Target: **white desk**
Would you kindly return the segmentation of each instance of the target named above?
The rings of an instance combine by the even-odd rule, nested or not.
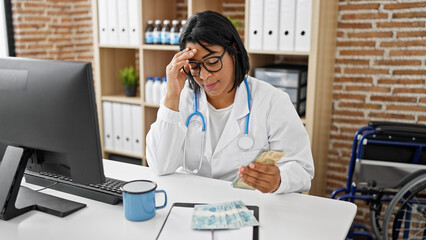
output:
[[[306,240],[315,239],[331,240],[336,239],[340,240],[344,239],[356,213],[356,206],[352,203],[311,196],[302,194],[283,194],[279,195],[263,194],[259,192],[232,188],[231,182],[181,174],[176,174],[158,177],[151,172],[149,168],[104,160],[105,176],[123,180],[148,179],[157,182],[158,188],[166,190],[168,197],[168,206],[164,209],[158,210],[154,218],[144,222],[131,222],[125,219],[122,204],[116,205],[110,205],[53,190],[44,190],[43,192],[73,200],[87,204],[87,207],[64,218],[59,218],[42,212],[32,211],[8,221],[0,221],[0,239],[9,240],[21,239],[26,240],[36,240],[59,239],[63,240],[96,239],[104,240],[109,239],[133,239],[138,240],[155,239],[171,206],[175,202],[217,203],[236,200],[241,200],[247,205],[255,205],[259,206],[260,225],[259,230],[259,239],[263,240],[280,239],[287,239],[291,240],[300,239]],[[23,183],[36,189],[40,187]],[[160,205],[163,199],[158,199]]]

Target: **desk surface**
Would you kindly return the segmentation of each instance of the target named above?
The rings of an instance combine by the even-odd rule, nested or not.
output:
[[[87,204],[87,207],[64,218],[59,218],[42,212],[32,211],[8,221],[0,221],[0,231],[1,239],[43,240],[48,239],[121,239],[155,239],[173,202],[219,203],[227,201],[241,200],[247,205],[259,205],[259,216],[260,220],[259,239],[263,240],[274,239],[313,239],[340,240],[344,239],[356,213],[356,206],[351,203],[301,194],[262,194],[261,192],[232,188],[230,182],[182,174],[174,174],[166,176],[156,176],[146,167],[131,165],[113,161],[104,160],[105,176],[125,180],[148,179],[157,182],[158,188],[166,191],[168,196],[168,204],[166,208],[158,211],[153,219],[143,222],[132,222],[125,219],[122,204],[116,205],[110,205],[84,198],[48,189],[42,192]],[[38,190],[38,186],[22,183]],[[159,199],[160,204],[163,199]]]

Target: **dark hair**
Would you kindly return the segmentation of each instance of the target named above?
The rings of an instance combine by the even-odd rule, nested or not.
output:
[[[184,26],[179,40],[180,44],[180,49],[183,50],[188,42],[200,44],[205,49],[211,51],[203,43],[222,46],[228,53],[232,57],[234,57],[234,84],[231,90],[240,85],[250,68],[249,60],[247,52],[237,31],[229,19],[219,13],[212,11],[206,11],[202,12],[199,12],[189,18],[187,22]],[[194,80],[190,78],[190,88],[197,90],[199,86]]]

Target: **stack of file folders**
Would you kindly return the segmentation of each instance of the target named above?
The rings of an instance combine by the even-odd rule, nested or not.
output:
[[[104,144],[105,150],[142,156],[143,137],[142,136],[142,110],[141,106],[137,105],[114,102],[104,101],[102,102],[103,108],[104,140]]]
[[[139,10],[141,1],[139,0],[98,0],[98,4],[99,42],[102,45],[136,46],[140,44],[141,35],[140,18]]]
[[[295,51],[308,52],[310,48],[311,15],[312,15],[312,0],[249,0],[249,27],[248,50]]]

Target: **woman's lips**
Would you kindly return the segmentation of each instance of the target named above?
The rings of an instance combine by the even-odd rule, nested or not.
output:
[[[216,86],[217,82],[213,82],[215,83],[207,84],[203,85],[205,86],[206,90],[210,90],[214,88]]]

